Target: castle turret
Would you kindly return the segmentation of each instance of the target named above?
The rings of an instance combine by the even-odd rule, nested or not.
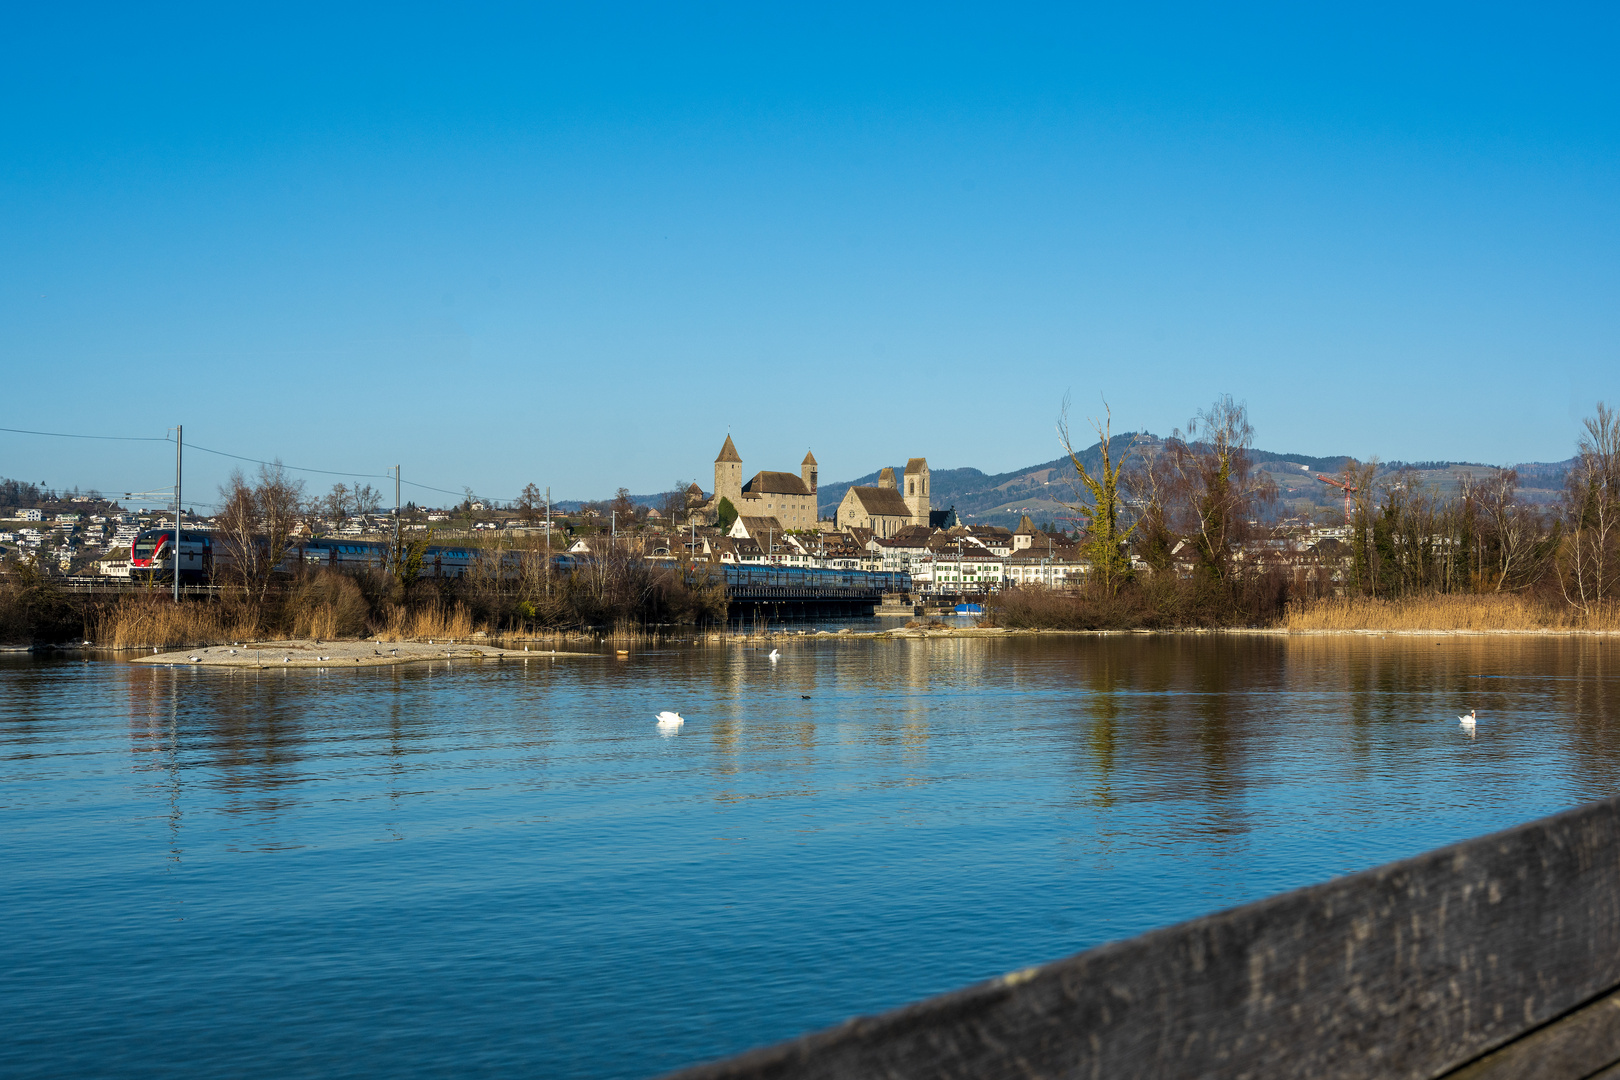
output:
[[[808,450],[801,464],[801,478],[809,492],[813,495],[817,492],[817,461]]]
[[[714,503],[717,508],[722,497],[728,499],[735,508],[741,503],[742,480],[741,476],[742,462],[729,433],[714,463]]]
[[[905,489],[903,493],[904,500],[915,523],[926,525],[929,521],[930,499],[930,474],[926,458],[910,458],[905,469]]]
[[[897,485],[895,474],[892,467],[885,467],[880,471],[877,484],[878,488],[896,489]]]

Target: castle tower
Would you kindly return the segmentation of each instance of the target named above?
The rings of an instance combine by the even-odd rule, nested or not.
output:
[[[720,498],[726,498],[740,511],[742,483],[741,475],[742,467],[742,460],[728,434],[714,464],[714,504],[718,508]]]
[[[910,511],[914,522],[924,525],[929,524],[930,496],[930,474],[926,458],[910,458],[905,469],[905,487],[903,498]]]
[[[801,478],[811,495],[815,495],[817,490],[817,461],[809,451],[801,463]]]
[[[896,489],[897,485],[894,470],[890,467],[885,467],[880,472],[877,484],[878,488]]]

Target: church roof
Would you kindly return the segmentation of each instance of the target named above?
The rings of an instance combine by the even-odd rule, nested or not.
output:
[[[763,494],[779,494],[809,496],[811,493],[799,475],[783,472],[761,471],[743,486],[744,493]]]
[[[1028,515],[1024,515],[1021,519],[1020,524],[1014,535],[1043,535],[1034,525]]]
[[[741,463],[742,460],[735,447],[730,435],[728,434],[715,462],[730,462]]]
[[[801,464],[815,465],[817,463],[812,453],[807,450],[807,452]]]
[[[878,487],[896,487],[896,478],[892,467],[885,467],[879,472]]]
[[[920,473],[927,470],[926,458],[919,457],[909,459],[904,471],[908,475]]]
[[[896,489],[888,487],[851,487],[850,491],[859,501],[864,512],[870,515],[911,518],[911,510]]]

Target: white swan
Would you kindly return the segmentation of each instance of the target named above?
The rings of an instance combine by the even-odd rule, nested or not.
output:
[[[778,660],[780,655],[777,649],[773,648],[767,658],[774,662]]]
[[[1461,727],[1471,732],[1475,730],[1476,726],[1476,710],[1471,709],[1468,714],[1459,717],[1459,722]]]
[[[676,712],[666,710],[657,714],[657,728],[661,731],[670,732],[679,731],[685,720]]]

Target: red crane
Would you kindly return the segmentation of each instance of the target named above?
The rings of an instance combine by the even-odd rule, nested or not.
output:
[[[1359,492],[1359,487],[1351,485],[1324,475],[1318,474],[1317,479],[1326,484],[1343,489],[1345,502],[1344,515],[1345,526],[1349,526],[1352,519],[1352,494]]]

